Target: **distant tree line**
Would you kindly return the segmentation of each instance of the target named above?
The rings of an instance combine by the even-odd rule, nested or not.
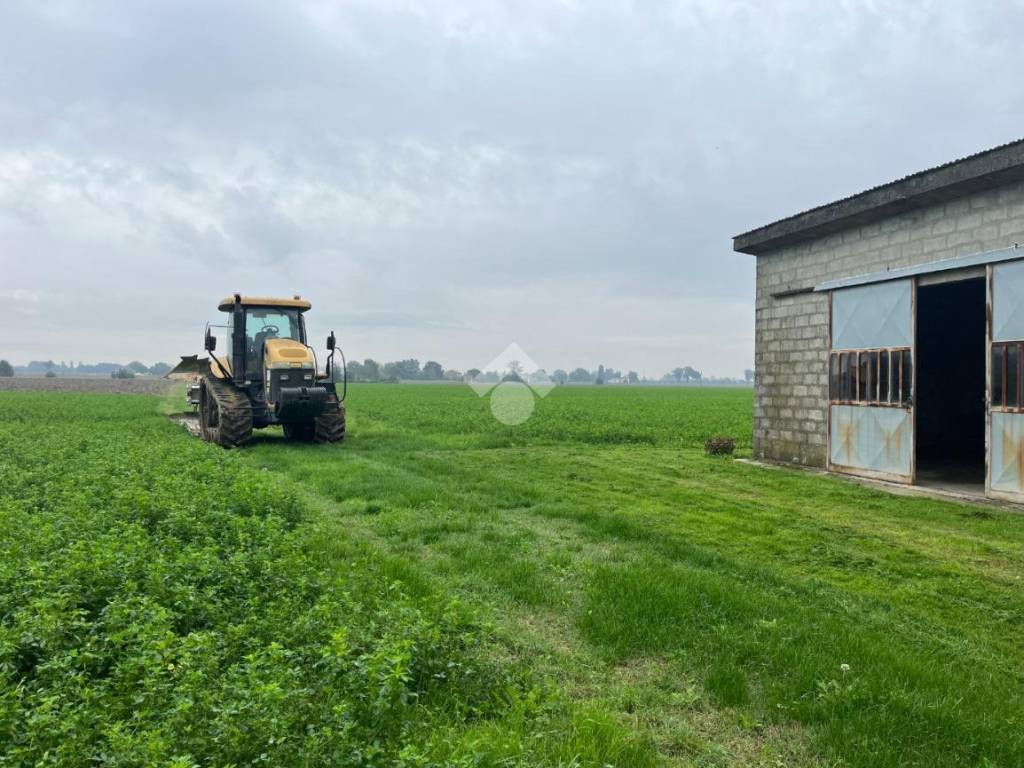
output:
[[[103,362],[92,364],[70,361],[34,360],[23,366],[13,366],[4,359],[0,364],[0,376],[12,376],[16,374],[54,376],[63,375],[72,376],[105,375],[113,376],[121,371],[132,374],[131,376],[140,375],[163,376],[171,370],[173,366],[163,361],[150,366],[136,360],[126,364],[120,363]],[[122,375],[117,378],[130,378]]]
[[[430,381],[477,381],[492,382],[509,379],[550,381],[559,384],[671,384],[675,385],[696,384],[739,384],[753,382],[753,370],[745,370],[743,379],[723,377],[707,377],[700,371],[691,366],[678,366],[657,379],[642,377],[635,370],[623,371],[600,364],[592,370],[581,367],[570,370],[556,369],[550,373],[540,370],[526,374],[518,363],[513,360],[505,371],[482,371],[473,367],[464,372],[456,369],[446,369],[437,361],[428,361],[421,366],[419,360],[413,358],[383,363],[368,358],[360,362],[356,359],[347,363],[347,373],[349,381],[364,382]]]
[[[350,361],[347,365],[348,380],[359,382],[436,381],[470,381],[475,380],[495,382],[504,379],[535,381],[549,381],[559,384],[666,384],[675,385],[752,383],[755,371],[749,369],[745,370],[743,379],[708,377],[690,365],[677,367],[657,379],[643,377],[633,370],[625,372],[601,364],[592,370],[580,367],[570,370],[557,369],[549,374],[542,370],[526,374],[519,363],[512,361],[505,371],[482,371],[473,367],[464,372],[456,369],[445,369],[440,362],[430,360],[422,364],[414,358],[382,363],[368,357],[362,361]],[[161,361],[149,367],[137,360],[126,364],[108,363],[86,364],[79,362],[32,361],[26,366],[13,367],[7,360],[0,360],[0,377],[12,376],[16,373],[51,376],[62,375],[108,375],[114,378],[131,378],[137,375],[163,376],[172,369],[170,364]]]

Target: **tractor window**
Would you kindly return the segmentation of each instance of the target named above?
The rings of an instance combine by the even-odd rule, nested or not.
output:
[[[275,308],[251,308],[246,310],[246,333],[249,343],[255,345],[272,338],[291,339],[302,342],[302,336],[299,315],[298,311]]]

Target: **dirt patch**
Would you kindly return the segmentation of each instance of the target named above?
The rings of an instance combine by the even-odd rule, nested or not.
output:
[[[114,379],[109,377],[66,377],[58,376],[53,378],[24,376],[7,377],[0,378],[0,392],[9,391],[42,391],[159,395],[166,394],[172,387],[181,386],[180,382],[174,382],[161,378]]]
[[[193,412],[183,412],[177,413],[169,414],[168,418],[173,422],[185,427],[193,436],[200,437],[201,435],[198,413]]]

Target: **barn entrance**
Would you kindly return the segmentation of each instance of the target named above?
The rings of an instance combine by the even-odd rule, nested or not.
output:
[[[829,292],[831,349],[829,354],[828,469],[842,473],[1024,503],[1024,249],[1017,247],[823,283],[813,290]]]
[[[915,442],[916,479],[918,484],[969,493],[984,493],[985,477],[986,289],[984,276],[972,279],[928,285],[918,284],[916,295],[916,381],[915,404],[916,417]]]

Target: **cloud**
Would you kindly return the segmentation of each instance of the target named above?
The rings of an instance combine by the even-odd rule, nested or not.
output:
[[[408,2],[404,0],[240,4],[187,2],[132,3],[9,2],[0,14],[0,258],[5,288],[63,297],[20,333],[11,356],[165,358],[193,351],[219,297],[235,291],[308,295],[314,302],[313,329],[334,327],[357,356],[434,358],[463,369],[517,341],[547,368],[606,364],[658,373],[680,364],[737,376],[753,360],[753,259],[729,251],[732,234],[925,167],[1017,137],[1022,114],[1012,33],[1024,19],[1021,4],[750,2]]]

